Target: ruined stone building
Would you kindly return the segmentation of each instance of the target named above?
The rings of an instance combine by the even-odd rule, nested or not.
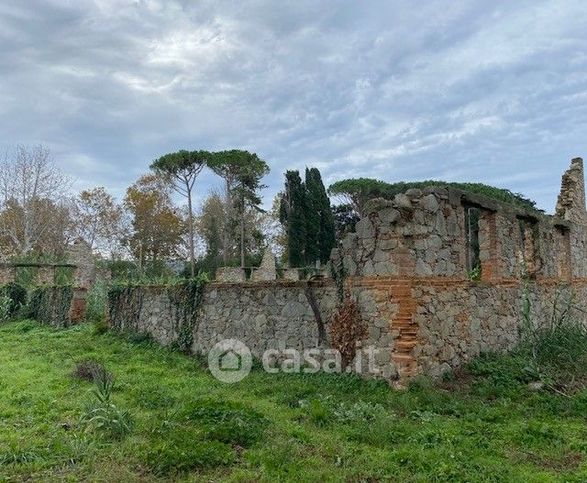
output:
[[[550,321],[555,299],[559,307],[573,298],[579,304],[586,300],[587,272],[586,249],[587,236],[583,163],[578,157],[564,175],[555,215],[551,216],[450,188],[413,189],[398,195],[392,201],[374,200],[368,213],[333,253],[332,262],[344,276],[345,291],[357,302],[368,334],[357,345],[376,347],[377,375],[391,381],[423,374],[438,376],[485,351],[503,351],[516,346],[524,323],[541,324]],[[207,285],[193,332],[193,352],[205,352],[220,339],[233,338],[242,339],[258,357],[268,348],[287,347],[302,349],[329,345],[329,325],[337,309],[339,293],[335,279],[326,279],[309,282],[324,328],[317,324],[316,310],[308,296],[308,282],[279,279],[246,281],[238,275],[234,282],[217,282]],[[144,288],[139,311],[131,320],[117,316],[111,321],[115,327],[149,332],[163,344],[171,344],[179,335],[170,313],[175,310],[166,292],[158,287]]]

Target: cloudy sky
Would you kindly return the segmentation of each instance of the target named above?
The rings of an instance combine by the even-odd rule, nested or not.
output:
[[[50,147],[60,168],[76,177],[76,188],[103,185],[118,195],[160,155],[180,149],[217,149],[242,148],[257,152],[272,167],[267,198],[280,188],[284,169],[319,166],[327,183],[350,176],[377,177],[388,181],[430,179],[484,182],[524,192],[549,211],[553,209],[562,174],[572,156],[587,155],[587,3],[583,0],[539,1],[376,1],[254,0],[250,1],[108,0],[0,0],[0,146],[41,143]],[[208,174],[198,186],[204,194],[216,181]]]

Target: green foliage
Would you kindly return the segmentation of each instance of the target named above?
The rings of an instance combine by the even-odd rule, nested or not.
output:
[[[228,150],[214,153],[213,157],[207,163],[209,168],[225,180],[227,190],[231,203],[236,210],[236,214],[239,222],[240,228],[241,266],[245,265],[246,249],[246,228],[244,218],[247,208],[257,211],[262,212],[259,191],[265,187],[261,182],[262,178],[270,172],[269,167],[265,161],[259,158],[257,154],[242,150]]]
[[[211,152],[203,151],[194,151],[180,150],[178,152],[167,154],[154,161],[151,165],[151,169],[161,175],[173,178],[178,178],[182,181],[186,178],[190,178],[199,172],[206,164],[212,156]]]
[[[103,280],[97,280],[90,289],[87,294],[86,316],[86,320],[90,322],[97,323],[105,319],[107,309],[106,305],[108,298],[108,286]]]
[[[5,319],[12,317],[27,305],[27,292],[26,288],[15,282],[12,282],[0,287],[0,297],[3,301],[2,305],[3,305],[2,313],[5,317]]]
[[[209,282],[208,274],[199,274],[196,278],[190,279],[167,287],[168,296],[175,308],[175,325],[177,336],[176,344],[178,349],[183,352],[190,352],[193,342],[193,335],[197,320],[198,311],[203,298],[205,284]]]
[[[393,199],[398,194],[413,188],[421,189],[432,186],[460,189],[466,192],[482,195],[495,200],[511,204],[527,210],[538,211],[535,202],[518,193],[514,193],[507,189],[499,188],[479,183],[463,183],[429,180],[414,182],[407,182],[389,183],[379,180],[367,178],[359,178],[355,179],[346,179],[333,183],[327,191],[331,195],[340,197],[353,206],[354,210],[361,216],[365,215],[363,209],[368,201],[375,198]]]
[[[104,334],[110,330],[110,326],[108,321],[107,320],[103,318],[104,319],[99,319],[94,321],[92,325],[93,325],[93,333],[96,335],[102,335]]]
[[[109,319],[112,323],[114,328],[121,331],[137,332],[138,322],[142,308],[144,292],[140,285],[116,284],[111,286],[108,292],[108,307]]]
[[[2,322],[6,321],[10,319],[10,314],[11,304],[12,302],[9,296],[0,293],[0,322]]]
[[[308,201],[307,224],[306,263],[310,264],[319,259],[323,264],[329,260],[331,251],[336,246],[335,231],[335,223],[329,199],[322,181],[320,171],[316,168],[306,168],[305,179],[306,197]],[[310,237],[312,228],[314,235]]]
[[[546,324],[538,325],[532,318],[530,297],[527,286],[524,291],[522,303],[523,322],[522,333],[522,342],[517,352],[527,360],[526,370],[552,390],[557,391],[573,390],[587,381],[587,326],[583,320],[577,316],[578,312],[583,315],[581,311],[576,310],[573,293],[567,294],[560,292],[556,293],[551,316]]]
[[[187,198],[188,208],[188,217],[187,221],[188,225],[191,275],[195,276],[195,249],[194,230],[193,207],[193,193],[195,182],[199,174],[213,155],[206,151],[190,151],[182,150],[175,153],[171,153],[161,157],[152,163],[151,168],[157,173],[162,176],[173,186],[175,191]]]
[[[481,267],[479,264],[469,271],[469,279],[473,281],[480,281],[482,274]]]
[[[93,392],[93,400],[88,404],[85,412],[80,422],[87,432],[92,432],[107,439],[116,440],[120,440],[132,432],[133,421],[129,412],[120,410],[112,401],[112,393],[114,389],[114,376],[102,368],[100,369],[96,368],[93,374],[93,379],[96,387]]]
[[[70,323],[69,314],[73,297],[73,288],[69,286],[53,287],[38,287],[31,292],[30,299],[27,308],[27,317],[52,326],[60,328],[67,327]]]
[[[332,209],[335,225],[335,229],[336,239],[341,240],[347,234],[355,231],[355,225],[360,219],[357,213],[353,208],[351,204],[347,203],[348,204],[340,204],[333,207]]]
[[[55,269],[55,279],[54,281],[55,285],[73,285],[74,281],[75,267],[64,267],[56,266]]]
[[[368,201],[374,198],[391,198],[395,195],[393,192],[392,185],[386,182],[380,180],[368,178],[358,178],[354,179],[347,179],[338,181],[332,184],[328,189],[328,193],[333,196],[337,196],[343,198],[347,204],[352,205],[353,209],[361,216],[363,216],[362,209]]]
[[[285,227],[287,234],[287,257],[291,267],[313,267],[316,261],[327,262],[336,243],[335,236],[335,222],[329,199],[323,184],[319,170],[315,168],[306,168],[305,175],[305,182],[302,181],[298,171],[287,171],[285,175],[286,179],[285,189],[281,197],[279,216],[281,224]]]
[[[309,418],[312,422],[318,426],[322,426],[326,425],[329,421],[331,416],[329,411],[325,404],[321,400],[315,399],[310,401],[308,408]]]
[[[307,208],[304,184],[303,184],[298,171],[287,171],[285,174],[286,180],[285,189],[280,208],[280,220],[287,230],[287,255],[290,266],[295,267],[300,267],[305,265],[305,252],[307,231],[306,216]]]

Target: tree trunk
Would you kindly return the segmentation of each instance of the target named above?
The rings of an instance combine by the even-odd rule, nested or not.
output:
[[[240,225],[241,231],[240,229],[241,248],[240,246],[241,252],[241,268],[245,268],[245,249],[244,245],[245,241],[245,223],[244,219],[245,215],[245,207],[244,194],[241,200],[241,216]]]
[[[191,277],[194,278],[195,276],[195,251],[194,234],[193,217],[192,194],[189,185],[186,181],[187,192],[188,196],[188,226],[189,236],[190,266]]]
[[[229,258],[229,249],[230,239],[229,228],[232,221],[232,204],[230,190],[230,184],[228,179],[226,179],[226,220],[224,221],[223,240],[223,261],[225,266],[228,266]]]

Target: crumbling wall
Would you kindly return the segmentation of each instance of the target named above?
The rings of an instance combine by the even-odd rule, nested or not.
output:
[[[585,201],[582,161],[576,159],[564,177],[556,217],[453,189],[433,188],[410,190],[391,201],[374,200],[367,211],[368,215],[357,224],[356,232],[347,236],[333,254],[333,260],[339,260],[348,274],[350,286],[370,285],[388,289],[389,300],[398,303],[399,309],[389,321],[390,331],[395,336],[392,357],[396,370],[403,379],[421,373],[437,375],[450,368],[454,368],[482,352],[511,349],[517,342],[524,318],[529,316],[534,323],[546,323],[552,316],[553,299],[560,297],[568,299],[574,294],[579,303],[587,302],[587,249]],[[530,314],[523,313],[525,297],[530,301]],[[472,234],[471,209],[478,224]]]
[[[333,252],[331,263],[337,279],[311,282],[322,316],[328,327],[336,310],[341,292],[357,301],[362,320],[369,330],[357,348],[376,348],[376,375],[390,380],[405,379],[421,374],[437,376],[464,363],[482,352],[509,350],[518,342],[524,323],[542,324],[552,318],[553,307],[571,299],[581,305],[587,302],[587,235],[582,161],[573,160],[570,170],[564,175],[556,217],[457,190],[434,187],[408,190],[391,200],[373,200],[366,211],[368,215],[357,223],[355,232],[348,235]],[[244,282],[242,274],[228,279],[235,283],[214,283],[206,287],[194,330],[192,351],[205,353],[221,339],[236,338],[248,345],[258,358],[267,348],[288,348],[305,349],[329,345],[329,339],[321,340],[314,314],[305,292],[306,283],[273,279],[273,261],[269,260],[270,274],[260,271],[254,279],[268,278],[273,280]],[[162,289],[148,288],[143,291],[140,311],[134,313],[135,330],[149,332],[162,344],[171,345],[177,338],[172,320],[172,302]],[[118,316],[111,321],[115,328],[124,328],[124,317]]]

